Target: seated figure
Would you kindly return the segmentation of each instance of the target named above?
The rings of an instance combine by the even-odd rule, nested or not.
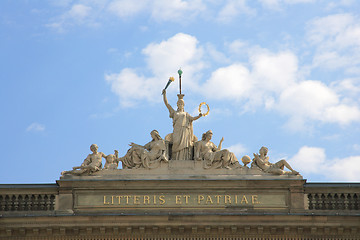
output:
[[[281,160],[277,162],[274,164],[269,162],[269,157],[267,156],[268,150],[269,149],[263,146],[259,151],[259,154],[254,153],[254,157],[253,161],[251,165],[251,168],[258,168],[263,171],[265,172],[274,174],[279,175],[288,174],[297,175],[300,173],[291,168],[291,167],[287,162],[286,160]],[[284,172],[284,167],[288,168],[291,172],[285,171]]]
[[[153,130],[150,134],[153,140],[143,146],[134,143],[130,143],[131,148],[129,149],[124,157],[120,158],[120,160],[122,163],[123,169],[151,168],[156,168],[161,161],[169,162],[165,155],[165,142],[160,136],[157,130]]]
[[[205,169],[214,168],[226,168],[228,169],[241,167],[235,155],[227,149],[221,150],[222,144],[224,138],[222,138],[218,148],[211,140],[213,134],[211,129],[202,135],[202,140],[196,143],[195,160],[203,160],[204,165],[203,165]]]
[[[73,170],[68,171],[64,171],[60,174],[64,175],[66,174],[79,175],[89,175],[102,169],[102,158],[106,158],[107,157],[104,153],[96,151],[98,150],[98,146],[95,144],[90,145],[90,150],[94,153],[89,154],[86,158],[81,165],[82,166],[73,167]]]
[[[105,158],[106,160],[106,162],[104,166],[104,169],[109,170],[117,169],[118,167],[119,160],[118,156],[118,152],[119,151],[115,150],[115,154],[110,154]]]

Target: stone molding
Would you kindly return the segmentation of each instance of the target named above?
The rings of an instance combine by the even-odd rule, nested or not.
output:
[[[311,239],[360,239],[360,227],[358,223],[358,217],[354,216],[347,217],[331,216],[309,216],[287,215],[268,216],[270,215],[232,216],[207,215],[205,216],[125,216],[65,216],[55,219],[43,216],[40,220],[33,217],[29,217],[26,222],[15,219],[8,219],[1,221],[0,234],[0,239],[121,239],[225,239],[307,239],[311,236]],[[338,224],[339,220],[342,222],[341,226]],[[47,222],[47,226],[38,226],[46,224]],[[89,222],[89,217],[93,220]]]

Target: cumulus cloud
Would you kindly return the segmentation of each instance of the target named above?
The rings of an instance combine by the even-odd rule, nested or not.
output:
[[[45,125],[35,122],[31,124],[26,128],[27,133],[28,132],[41,132],[45,131]]]
[[[195,75],[202,70],[206,66],[202,60],[203,51],[201,47],[198,46],[198,42],[196,38],[187,34],[179,33],[172,37],[159,43],[150,43],[142,52],[145,57],[148,71],[151,73],[152,77],[146,77],[134,69],[125,68],[120,73],[106,74],[105,77],[106,81],[111,84],[111,90],[119,96],[120,102],[123,106],[131,106],[135,104],[139,101],[145,100],[151,102],[155,102],[159,101],[158,92],[154,91],[154,89],[162,89],[166,83],[166,81],[170,76],[174,75],[174,71],[181,67],[187,71],[183,73],[185,78],[192,80],[187,82],[187,87],[196,86],[196,80],[199,78]]]
[[[340,7],[346,7],[350,6],[356,2],[356,0],[336,0],[338,1],[333,1],[329,2],[326,8],[328,10],[336,9]]]
[[[143,11],[148,7],[149,3],[149,1],[143,1],[123,0],[117,0],[110,2],[107,8],[109,12],[110,12],[116,15],[121,18],[125,18],[130,17],[139,13]]]
[[[61,32],[65,31],[65,29],[69,26],[80,25],[84,24],[91,25],[96,25],[96,23],[93,18],[92,14],[91,14],[93,10],[92,7],[84,4],[73,4],[70,8],[70,9],[50,23],[51,24],[47,24],[47,26]]]
[[[230,1],[226,1],[225,5],[221,8],[218,14],[217,19],[218,21],[227,23],[231,21],[236,17],[242,14],[251,15],[256,15],[256,10],[251,8],[246,4],[246,0],[228,0]]]
[[[165,0],[157,0],[152,2],[152,6],[151,13],[151,17],[159,21],[175,21],[177,22],[186,21],[195,17],[200,13],[206,9],[205,4],[200,0],[194,0],[190,1],[182,0],[175,0],[171,1]]]
[[[303,146],[293,157],[289,159],[289,161],[294,169],[296,169],[299,171],[304,175],[313,173],[317,173],[319,172],[319,168],[322,168],[326,161],[326,157],[325,150],[321,148]]]
[[[239,143],[228,147],[225,148],[227,149],[235,154],[235,156],[238,156],[239,157],[246,153],[247,151],[246,147],[243,144]],[[241,159],[238,160],[241,161]]]
[[[296,81],[297,76],[298,72],[298,61],[296,55],[289,51],[276,53],[266,52],[256,53],[250,57],[250,62],[253,67],[253,76],[259,83],[257,87],[261,87],[268,91],[275,92],[281,92],[288,87],[293,85]]]
[[[283,115],[287,116],[289,120],[286,126],[294,130],[300,130],[305,128],[310,121],[315,121],[323,123],[336,123],[342,125],[360,121],[360,111],[357,100],[356,94],[358,90],[358,84],[354,79],[350,80],[349,79],[328,85],[316,80],[303,80],[299,71],[299,63],[296,55],[290,51],[286,51],[275,53],[265,50],[259,50],[249,52],[249,66],[240,63],[236,63],[215,70],[207,81],[204,88],[211,98],[240,101],[246,101],[246,106],[245,111],[257,109],[260,107],[277,111]]]
[[[280,10],[282,6],[287,5],[294,4],[307,3],[311,3],[317,1],[315,0],[258,0],[264,7],[269,8],[275,10]]]
[[[352,181],[356,182],[360,181],[360,168],[358,167],[360,160],[360,156],[352,156],[340,159],[341,158],[328,159],[325,153],[325,149],[314,147],[303,146],[289,161],[293,168],[297,170],[304,176],[311,174],[319,174],[323,175],[330,180],[345,181]]]
[[[238,100],[247,96],[250,91],[252,87],[252,82],[248,80],[250,80],[250,72],[246,67],[239,63],[236,63],[229,66],[217,69],[212,73],[210,78],[204,85],[205,94],[207,94],[210,98],[232,100]]]
[[[107,20],[112,17],[120,18],[122,20],[126,20],[140,16],[159,22],[174,22],[184,24],[188,24],[197,20],[197,18],[201,18],[219,23],[228,23],[233,21],[239,16],[245,15],[251,17],[257,14],[255,8],[250,7],[247,0],[233,0],[215,1],[193,0],[143,0],[139,1],[127,0],[94,0],[90,1],[78,0],[53,1],[54,6],[65,9],[63,13],[53,19],[47,26],[62,32],[73,26],[98,26],[103,24]],[[259,0],[262,6],[268,9],[280,9],[285,5],[311,2],[314,0]]]
[[[194,80],[193,76],[198,72],[204,68],[204,62],[202,61],[203,51],[202,47],[198,47],[198,40],[194,37],[187,34],[179,33],[166,40],[159,43],[151,43],[142,51],[145,56],[148,66],[155,75],[162,78],[167,77],[173,72],[173,69],[177,69],[180,66],[186,69],[186,73],[187,78]]]
[[[187,81],[187,91],[197,91],[211,99],[230,101],[236,104],[241,102],[244,107],[238,112],[249,111],[257,111],[263,108],[277,112],[289,119],[286,126],[296,131],[303,130],[310,122],[333,123],[344,125],[360,121],[360,111],[357,98],[360,84],[354,79],[347,79],[327,85],[317,80],[303,80],[300,76],[298,59],[296,55],[289,51],[272,52],[268,50],[256,48],[248,52],[249,56],[248,64],[237,62],[215,69],[207,80],[200,82],[201,74],[211,60],[212,55],[204,54],[204,50],[209,48],[206,44],[202,45],[195,37],[187,34],[180,33],[163,41],[149,44],[142,51],[146,61],[147,75],[135,69],[125,68],[118,73],[108,74],[104,77],[111,85],[111,90],[119,96],[120,102],[123,106],[132,106],[138,101],[145,100],[151,102],[160,100],[153,89],[162,89],[168,77],[174,74],[174,70],[181,66],[185,69],[184,76],[192,81]],[[226,59],[220,52],[219,56]]]
[[[108,11],[123,19],[135,16],[141,13],[146,13],[153,19],[157,21],[173,21],[177,22],[182,21],[186,21],[196,16],[200,13],[205,10],[206,7],[202,0],[196,0],[192,1],[184,0],[176,0],[172,1],[162,0],[145,0],[141,1],[123,0],[114,0],[109,3],[108,7]]]
[[[297,65],[297,59],[295,55],[289,52],[272,53],[267,51],[257,51],[250,56],[250,68],[240,63],[235,63],[225,67],[220,68],[214,71],[209,79],[205,84],[205,90],[211,97],[216,99],[241,100],[247,101],[249,108],[261,106],[271,107],[274,100],[274,94],[278,94],[288,87],[293,85],[296,81]]]
[[[312,81],[304,81],[297,84],[284,90],[280,95],[279,101],[278,110],[293,117],[297,117],[315,119],[322,121],[329,120],[324,117],[326,111],[330,108],[338,105],[339,101],[337,96],[334,91],[333,91],[324,84],[318,81]]]
[[[342,69],[348,73],[360,73],[360,18],[350,14],[336,14],[309,21],[307,29],[307,36],[310,43],[315,46],[316,52],[313,61],[313,67],[318,68],[322,68],[328,70],[335,70]]]
[[[73,5],[71,9],[70,9],[68,13],[69,17],[70,17],[76,20],[80,21],[82,20],[90,14],[91,9],[92,8],[81,4],[76,4],[74,5]]]

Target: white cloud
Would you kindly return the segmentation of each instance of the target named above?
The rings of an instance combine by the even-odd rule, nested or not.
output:
[[[247,0],[233,0],[215,1],[193,0],[141,0],[137,1],[129,0],[66,0],[60,1],[53,1],[53,5],[67,10],[53,19],[47,26],[62,32],[66,31],[68,28],[76,26],[85,26],[96,27],[102,24],[111,17],[116,17],[122,20],[126,20],[140,16],[159,22],[174,22],[182,24],[188,24],[195,21],[200,18],[210,21],[221,23],[228,23],[233,21],[239,16],[245,15],[250,17],[256,15],[256,9],[249,6]],[[291,4],[306,3],[314,1],[312,0],[259,0],[264,7],[270,9],[281,9],[281,7]]]
[[[346,13],[347,14],[339,14],[318,18],[308,23],[307,36],[310,43],[315,46],[316,50],[313,62],[313,67],[322,68],[329,70],[335,70],[342,69],[348,73],[360,73],[360,19],[350,14]]]
[[[280,10],[282,6],[287,5],[295,4],[306,3],[311,3],[317,1],[315,0],[258,0],[264,7],[269,8],[275,10]]]
[[[124,0],[114,0],[108,5],[107,10],[119,17],[124,19],[135,16],[139,14],[146,14],[151,16],[151,18],[157,21],[164,21],[183,22],[189,21],[192,17],[196,17],[200,13],[205,10],[206,7],[202,0],[195,0],[191,1],[185,0],[175,0],[171,1],[165,0],[144,0],[140,1]]]
[[[152,89],[156,89],[156,85],[158,85],[156,79],[148,79],[142,76],[140,76],[132,69],[124,68],[120,73],[116,74],[109,74],[105,76],[106,81],[111,84],[111,90],[119,96],[120,102],[123,106],[133,106],[136,102],[141,100],[154,101],[152,97],[153,97],[153,93]],[[155,86],[152,84],[155,82]]]
[[[360,181],[360,156],[354,156],[346,157],[341,159],[337,158],[333,159],[327,159],[324,149],[320,148],[304,146],[289,160],[290,165],[295,169],[299,171],[305,178],[309,174],[319,174],[323,175],[330,180],[345,181]]]
[[[238,112],[249,111],[257,111],[262,108],[276,111],[289,119],[286,126],[296,131],[302,130],[313,122],[330,123],[345,125],[360,121],[360,111],[357,98],[358,94],[356,79],[339,81],[328,86],[320,81],[312,80],[302,80],[300,76],[298,59],[296,55],[288,50],[274,53],[264,49],[253,47],[249,52],[249,65],[237,62],[214,70],[205,82],[200,83],[201,74],[206,67],[206,62],[214,62],[213,58],[214,54],[226,63],[226,56],[216,50],[213,54],[204,54],[204,49],[209,49],[208,45],[202,46],[195,37],[187,34],[179,33],[172,37],[159,43],[151,43],[142,50],[146,60],[146,71],[150,72],[149,76],[142,75],[137,69],[123,69],[117,74],[106,74],[106,79],[111,85],[112,91],[118,95],[122,105],[130,106],[139,101],[145,100],[151,102],[161,101],[154,89],[162,89],[170,75],[171,77],[180,66],[184,69],[183,79],[187,79],[184,92],[195,91],[199,92],[211,99],[232,101],[236,104],[241,103],[242,108]]]
[[[231,60],[223,53],[217,50],[215,46],[213,44],[209,43],[208,42],[205,46],[205,51],[209,58],[213,60],[211,61],[217,62],[221,64],[227,63],[227,64],[231,63]]]
[[[259,88],[263,88],[268,91],[275,92],[280,92],[287,88],[295,83],[297,77],[298,65],[297,57],[293,53],[289,52],[280,52],[276,54],[274,53],[263,52],[263,53],[254,54],[254,55],[250,57],[250,63],[252,64],[253,72],[253,76],[259,83]]]
[[[27,133],[28,132],[41,132],[45,131],[45,125],[35,122],[31,124],[26,128]]]
[[[198,78],[196,74],[202,70],[205,66],[202,60],[203,51],[201,47],[198,46],[198,42],[196,38],[186,34],[180,33],[172,37],[159,43],[150,43],[142,52],[145,56],[148,69],[153,77],[146,77],[141,75],[134,69],[123,69],[119,74],[108,74],[104,77],[111,85],[111,90],[119,96],[120,102],[123,106],[130,106],[139,101],[145,100],[151,102],[157,102],[161,100],[158,95],[159,93],[153,89],[161,89],[165,86],[167,79],[175,73],[181,67],[186,70],[184,71],[183,78],[188,80],[186,82],[185,89],[189,90],[197,85],[196,82]]]
[[[250,8],[246,3],[246,0],[227,0],[225,4],[220,10],[218,14],[217,19],[218,21],[227,23],[231,21],[236,17],[242,14],[251,15],[255,15],[256,13],[255,9]]]
[[[174,69],[181,67],[186,70],[185,75],[192,82],[195,80],[194,77],[195,74],[204,68],[204,64],[202,60],[203,52],[202,48],[198,46],[198,42],[196,38],[188,34],[178,33],[172,37],[160,43],[152,43],[147,46],[142,52],[146,56],[147,64],[150,70],[158,77],[166,78],[173,74]]]
[[[349,94],[352,96],[358,96],[359,93],[360,95],[360,78],[348,78],[340,81],[336,81],[331,84],[332,87],[337,91],[348,95]]]
[[[76,20],[80,21],[82,20],[90,14],[91,9],[92,8],[81,4],[76,4],[74,5],[73,5],[71,9],[70,9],[68,13],[69,17],[70,17]]]
[[[355,3],[356,0],[338,0],[330,2],[329,2],[326,8],[328,10],[336,9],[343,6],[346,7],[348,7]]]
[[[96,26],[99,24],[94,20],[93,8],[90,6],[82,4],[73,4],[69,10],[60,16],[56,18],[55,19],[52,23],[47,24],[47,26],[56,30],[60,32],[64,32],[67,27],[77,25],[81,25],[85,24],[89,26]]]
[[[226,44],[226,48],[227,47],[230,54],[238,54],[236,55],[247,54],[248,52],[249,44],[241,40],[238,39]]]
[[[318,81],[303,81],[303,82],[288,88],[283,91],[280,96],[278,109],[283,112],[293,115],[297,115],[314,119],[321,119],[324,114],[324,110],[328,107],[338,104],[338,98],[335,93],[324,84]]]
[[[152,2],[152,6],[151,13],[151,17],[159,21],[171,21],[180,22],[187,21],[191,19],[196,16],[204,10],[205,10],[205,6],[201,0],[174,0],[170,1],[166,0],[156,0]]]
[[[345,125],[355,121],[360,121],[360,111],[358,107],[354,106],[349,106],[341,103],[339,97],[335,91],[319,81],[311,81],[309,80],[300,82],[300,83],[288,88],[281,93],[278,104],[276,108],[283,114],[290,116],[292,123],[291,128],[298,128],[300,124],[310,120],[316,120],[322,122],[336,123]]]
[[[290,165],[295,169],[300,172],[304,175],[312,173],[318,173],[320,168],[325,164],[326,158],[325,150],[321,148],[303,146],[298,152],[297,154],[292,157],[289,161]]]
[[[246,147],[243,144],[240,143],[227,147],[227,149],[235,154],[235,157],[236,155],[238,159],[241,163],[241,159],[242,155],[246,153],[247,151]]]
[[[73,0],[50,0],[50,3],[55,6],[62,7],[66,7],[70,5]]]
[[[298,66],[297,57],[290,52],[285,52],[273,53],[263,50],[257,50],[250,53],[250,68],[240,63],[235,63],[228,66],[217,69],[211,75],[210,79],[206,81],[204,90],[209,97],[216,99],[224,99],[237,101],[242,100],[247,102],[245,110],[253,110],[257,107],[265,106],[268,109],[272,108],[275,103],[280,93],[289,87],[294,85],[296,82]]]
[[[130,17],[137,14],[141,12],[147,8],[149,4],[149,1],[145,0],[145,1],[122,0],[117,0],[110,2],[110,3],[107,8],[110,12],[116,15],[121,18],[125,18]]]
[[[351,147],[356,151],[360,151],[360,144],[355,144]]]
[[[248,69],[238,62],[229,66],[217,69],[212,73],[210,78],[204,85],[204,93],[210,98],[218,99],[237,100],[248,96],[252,87],[252,83],[250,79],[250,73]]]
[[[260,107],[267,109],[273,109],[284,115],[289,117],[289,121],[286,126],[296,131],[306,128],[309,122],[314,121],[325,123],[336,123],[342,125],[360,121],[360,111],[357,98],[358,84],[355,79],[349,80],[339,81],[328,86],[319,81],[311,80],[300,80],[299,66],[297,56],[289,51],[273,53],[263,49],[249,50],[250,66],[248,67],[240,63],[236,63],[215,70],[205,84],[204,91],[209,97],[216,99],[222,99],[240,101],[246,101],[245,111],[255,111]]]
[[[346,181],[350,181],[359,182],[360,180],[360,169],[359,165],[360,161],[360,156],[351,156],[346,158],[340,159],[336,159],[332,160],[331,164],[329,167],[329,178],[333,180]]]

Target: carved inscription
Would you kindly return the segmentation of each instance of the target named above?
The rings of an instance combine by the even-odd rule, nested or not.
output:
[[[258,199],[258,195],[207,195],[200,194],[196,195],[178,195],[170,196],[166,197],[165,195],[103,195],[103,205],[122,205],[126,206],[131,205],[164,205],[168,203],[178,205],[247,205],[253,205],[260,204]]]
[[[155,194],[143,193],[135,193],[131,194],[119,193],[115,194],[107,193],[82,193],[76,195],[75,208],[82,208],[96,207],[103,208],[127,208],[131,209],[142,208],[215,208],[238,207],[263,208],[285,208],[287,207],[285,194],[273,194],[251,193],[240,194],[232,193],[227,194],[189,193],[178,193],[168,192]]]

